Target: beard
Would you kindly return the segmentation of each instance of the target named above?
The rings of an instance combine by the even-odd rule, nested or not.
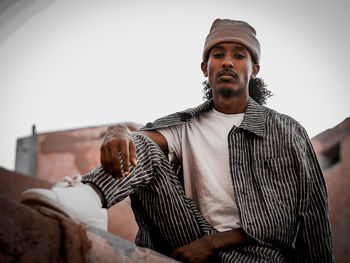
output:
[[[241,94],[241,93],[245,91],[241,89],[238,90],[226,89],[222,89],[214,91],[221,97],[227,99],[234,97]]]

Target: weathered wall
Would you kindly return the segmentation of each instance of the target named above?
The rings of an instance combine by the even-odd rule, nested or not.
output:
[[[36,178],[48,181],[54,183],[61,181],[64,176],[72,176],[78,174],[83,175],[96,167],[100,162],[100,158],[99,151],[107,126],[100,126],[80,129],[39,134],[35,134],[37,143],[36,148],[35,164],[36,168]],[[133,242],[135,238],[138,228],[133,215],[130,204],[130,198],[126,199],[112,207],[108,212],[108,231],[123,238]],[[26,148],[17,147],[19,152],[21,152],[23,157],[29,159],[25,154],[29,155],[32,153]],[[129,129],[134,130],[142,126],[134,123],[127,123]],[[16,170],[24,170],[27,168],[20,168],[16,167]]]
[[[106,128],[107,127],[97,127],[68,131],[56,132],[38,135],[37,141],[36,166],[36,177],[44,179],[53,182],[57,182],[61,180],[63,175],[70,175],[80,174],[82,175],[95,168],[99,162],[99,151]]]
[[[32,263],[45,263],[49,262],[66,263],[93,263],[100,262],[109,263],[122,262],[126,263],[141,262],[163,263],[178,262],[149,249],[137,247],[131,242],[125,240],[101,230],[81,224],[76,223],[59,213],[46,207],[38,206],[31,207],[9,199],[0,194],[0,262],[5,263],[15,262]]]
[[[53,185],[53,183],[40,179],[33,177],[26,176],[22,174],[10,171],[0,168],[0,194],[12,200],[16,201],[20,201],[20,194],[24,191],[30,188],[51,188]]]
[[[321,133],[313,138],[312,141],[317,155],[324,173],[324,176],[326,181],[329,199],[329,209],[330,219],[333,236],[333,247],[335,258],[337,263],[345,263],[350,261],[350,175],[350,118],[348,118],[338,125]]]
[[[0,218],[0,244],[1,248],[0,255],[0,261],[5,263],[9,262],[37,262],[41,263],[48,262],[87,262],[85,257],[89,248],[89,243],[84,229],[71,223],[67,220],[63,219],[57,220],[51,217],[45,216],[37,211],[17,202],[12,201],[0,195],[0,209],[2,214]]]
[[[328,169],[324,173],[328,189],[330,213],[330,218],[333,235],[334,254],[337,262],[349,262],[350,258],[350,133],[342,139],[340,143],[340,161],[336,164]]]

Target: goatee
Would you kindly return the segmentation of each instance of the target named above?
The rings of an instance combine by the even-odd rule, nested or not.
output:
[[[229,99],[227,98],[231,98],[238,95],[240,92],[241,91],[237,91],[229,89],[221,89],[223,90],[219,90],[217,91],[218,95],[219,95],[224,98]]]

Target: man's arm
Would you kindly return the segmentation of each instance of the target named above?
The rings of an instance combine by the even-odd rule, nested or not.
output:
[[[240,228],[222,232],[218,232],[214,234],[205,236],[199,239],[198,239],[187,245],[179,248],[175,250],[171,257],[177,260],[184,262],[195,262],[199,263],[203,262],[207,262],[215,252],[221,249],[230,248],[247,243],[248,241],[245,237]]]
[[[294,137],[294,147],[299,164],[300,174],[300,191],[299,210],[300,230],[296,244],[298,262],[333,262],[332,247],[332,241],[328,211],[328,202],[327,191],[325,181],[311,142],[305,130],[301,127],[300,130]]]
[[[108,127],[107,131],[100,149],[101,153],[100,160],[104,170],[116,178],[123,178],[123,174],[128,176],[130,169],[130,162],[135,168],[137,165],[136,154],[136,150],[133,142],[131,138],[131,132],[126,125],[121,124]],[[156,131],[140,131],[151,139],[160,147],[163,152],[168,153],[168,145],[166,140],[163,135]],[[122,168],[121,166],[121,162],[122,160]]]

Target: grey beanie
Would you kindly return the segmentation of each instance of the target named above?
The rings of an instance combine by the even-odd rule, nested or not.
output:
[[[254,28],[247,23],[243,21],[234,20],[226,19],[216,19],[213,23],[211,27],[210,31],[205,41],[203,55],[202,60],[207,61],[210,50],[216,45],[220,43],[227,42],[234,42],[242,45],[246,47],[250,52],[254,59],[255,63],[259,64],[260,56],[260,44],[256,37],[256,32]]]

